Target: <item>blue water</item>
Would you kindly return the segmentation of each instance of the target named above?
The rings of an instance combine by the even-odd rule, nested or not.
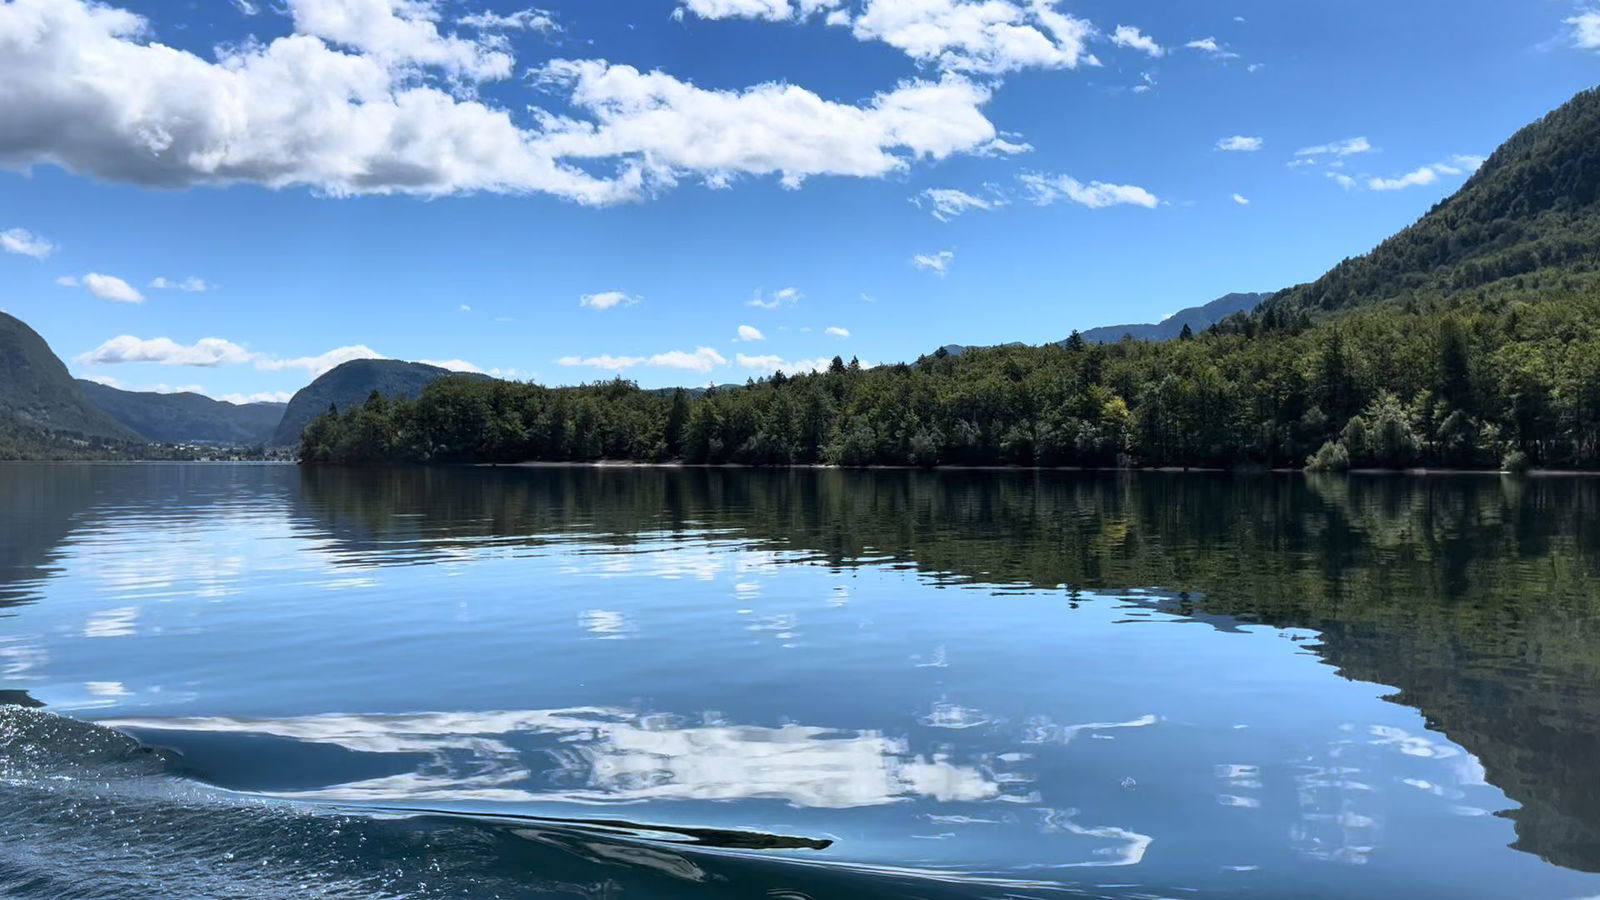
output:
[[[1165,476],[535,469],[335,470],[192,464],[0,466],[0,695],[24,704],[0,709],[0,895],[30,897],[1048,897],[1583,897],[1600,895],[1592,720],[1596,708],[1590,488],[1463,479],[1443,485]]]

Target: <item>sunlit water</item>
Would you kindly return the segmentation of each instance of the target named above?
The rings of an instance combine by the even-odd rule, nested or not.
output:
[[[531,469],[303,472],[290,466],[0,466],[0,698],[21,704],[0,709],[0,895],[30,897],[1049,897],[1589,897],[1600,888],[1600,608],[1596,486],[1588,482],[1255,477]]]

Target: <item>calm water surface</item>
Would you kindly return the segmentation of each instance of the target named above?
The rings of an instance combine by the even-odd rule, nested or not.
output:
[[[575,897],[590,898],[1477,897],[1578,898],[1600,894],[1600,484],[1578,480],[1342,478],[547,469],[311,471],[272,465],[9,465],[0,467],[0,701],[0,843],[0,895],[23,897]]]

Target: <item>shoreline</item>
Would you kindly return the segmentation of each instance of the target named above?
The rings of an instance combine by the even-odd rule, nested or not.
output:
[[[707,469],[725,469],[771,471],[807,470],[869,471],[1002,472],[1020,473],[1035,472],[1124,473],[1267,475],[1455,476],[1600,477],[1600,470],[1531,469],[1520,473],[1496,469],[1452,469],[1421,467],[1405,469],[1352,469],[1342,472],[1313,472],[1304,468],[1146,467],[1019,466],[988,465],[972,466],[949,465],[923,466],[895,465],[847,466],[818,463],[796,464],[784,466],[762,466],[738,463],[690,463],[679,460],[658,462],[626,460],[558,461],[530,460],[510,463],[474,463],[444,464],[481,468]]]

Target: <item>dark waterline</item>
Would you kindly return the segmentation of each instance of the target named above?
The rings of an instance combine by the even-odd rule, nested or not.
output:
[[[0,714],[0,894],[142,897],[158,882],[198,896],[971,896],[1478,896],[1585,897],[1600,887],[1600,634],[1600,485],[1588,480],[1064,473],[600,468],[344,470],[192,465],[0,466],[0,700],[45,705]]]

